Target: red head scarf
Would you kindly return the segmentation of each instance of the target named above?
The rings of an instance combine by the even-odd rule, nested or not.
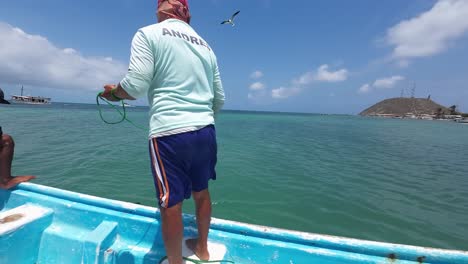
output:
[[[178,19],[187,22],[185,23],[190,23],[190,18],[191,18],[188,5],[188,0],[158,0],[158,8],[157,12],[158,14],[159,22],[161,22],[167,19],[172,18]]]

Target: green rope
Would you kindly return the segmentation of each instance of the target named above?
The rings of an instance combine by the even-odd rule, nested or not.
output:
[[[105,123],[108,124],[118,124],[124,122],[122,121],[127,121],[135,127],[139,129],[146,130],[146,129],[133,123],[132,121],[127,118],[127,114],[123,99],[121,101],[122,111],[118,110],[120,109],[115,105],[111,103],[107,100],[101,97],[102,93],[103,92],[101,92],[97,94],[96,98],[96,102],[101,120]],[[121,116],[122,117],[119,121],[113,122],[108,121],[104,119],[102,112],[102,109],[99,98],[100,99],[105,102],[118,112]]]
[[[183,257],[184,260],[189,261],[196,264],[213,263],[234,263],[233,261],[227,260],[215,260],[209,261],[199,260],[191,259],[187,257]],[[159,261],[159,264],[160,264],[165,260],[169,258],[166,256]]]

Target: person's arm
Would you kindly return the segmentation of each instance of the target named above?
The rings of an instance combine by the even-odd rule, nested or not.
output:
[[[221,110],[224,104],[225,99],[225,95],[222,83],[218,66],[215,63],[214,76],[214,94],[213,107],[213,111],[215,115]]]
[[[2,150],[3,146],[3,133],[1,125],[0,127],[0,152]]]
[[[19,176],[13,177],[11,174],[11,170],[14,152],[14,146],[15,148],[14,142],[12,137],[4,133],[0,138],[0,189],[10,189],[23,182],[26,182],[36,178],[35,176]]]
[[[105,90],[101,96],[111,101],[118,101],[122,99],[134,100],[139,97],[146,95],[154,76],[154,56],[150,44],[142,31],[140,30],[135,34],[132,43],[130,62],[129,69],[126,75],[122,81],[116,85],[104,85]]]

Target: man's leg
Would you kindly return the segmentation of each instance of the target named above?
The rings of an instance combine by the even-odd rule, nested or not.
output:
[[[181,246],[183,238],[182,206],[182,202],[170,208],[166,208],[160,207],[162,222],[162,232],[164,243],[166,249],[166,253],[168,257],[169,264],[183,264],[182,254],[182,250]]]
[[[2,137],[0,144],[0,189],[8,189],[12,188],[20,183],[28,181],[35,178],[34,176],[23,176],[11,177],[11,169],[14,153],[14,141],[10,136],[5,134]]]
[[[209,260],[210,257],[207,244],[208,240],[208,236],[211,218],[211,202],[210,195],[208,189],[198,192],[193,192],[192,194],[195,202],[196,210],[196,216],[198,231],[198,239],[192,239],[186,241],[187,245],[200,259],[205,260]]]

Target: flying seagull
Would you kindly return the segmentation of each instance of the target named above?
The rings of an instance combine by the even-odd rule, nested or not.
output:
[[[232,24],[230,25],[235,26],[234,21],[235,16],[239,14],[241,12],[239,11],[238,11],[234,13],[229,20],[224,20],[226,21],[221,22],[221,24]]]

